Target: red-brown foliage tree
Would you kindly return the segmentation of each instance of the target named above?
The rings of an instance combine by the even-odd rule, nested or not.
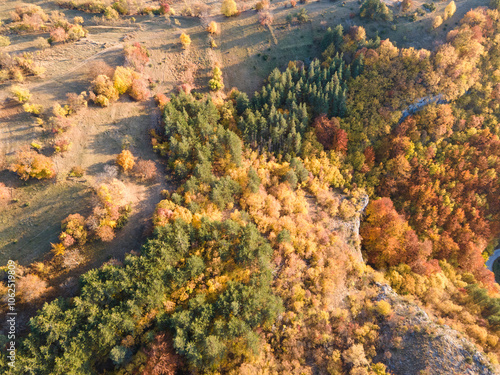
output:
[[[369,203],[366,210],[367,217],[361,228],[360,233],[363,239],[363,246],[367,254],[369,263],[373,264],[379,268],[385,268],[403,263],[409,264],[417,273],[427,273],[437,268],[435,263],[428,263],[427,261],[432,251],[432,247],[430,242],[421,242],[403,217],[397,213],[390,198],[380,198]]]
[[[140,159],[136,163],[133,169],[133,174],[140,179],[144,181],[151,181],[157,178],[158,174],[158,171],[155,164],[152,160],[145,160]]]
[[[175,353],[170,335],[164,333],[160,333],[155,338],[153,342],[148,349],[144,351],[149,358],[142,375],[174,375],[178,367],[182,366],[182,361],[179,355]]]
[[[340,122],[338,118],[333,117],[332,119],[328,119],[325,115],[321,115],[314,120],[313,127],[315,128],[316,136],[318,140],[323,146],[327,150],[334,150],[339,152],[343,152],[347,151],[347,147],[348,139],[347,134],[344,130],[340,128]]]

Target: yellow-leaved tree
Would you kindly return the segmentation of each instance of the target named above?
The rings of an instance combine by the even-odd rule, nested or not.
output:
[[[130,170],[134,167],[135,163],[135,158],[132,153],[128,150],[123,150],[118,156],[116,160],[117,164],[121,167],[124,172],[126,172]]]
[[[184,33],[182,33],[180,37],[180,41],[182,45],[183,48],[186,49],[190,46],[191,42],[191,39],[189,35]]]
[[[218,25],[215,21],[211,21],[207,28],[207,31],[211,34],[216,34],[218,31]]]
[[[224,0],[222,3],[221,9],[222,15],[223,13],[226,17],[230,17],[238,13],[237,6],[235,0]]]
[[[445,7],[444,14],[444,20],[451,18],[456,11],[456,5],[454,1],[452,1]]]

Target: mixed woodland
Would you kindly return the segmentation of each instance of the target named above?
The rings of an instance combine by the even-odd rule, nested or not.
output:
[[[320,42],[323,53],[308,63],[291,60],[285,70],[275,69],[255,94],[224,89],[220,68],[215,67],[209,93],[180,90],[179,94],[155,96],[162,118],[161,127],[151,132],[151,145],[166,165],[163,172],[125,150],[116,158],[121,172],[147,182],[159,174],[170,183],[151,219],[153,228],[141,251],[128,254],[124,262],[110,262],[81,276],[76,296],[55,298],[40,307],[20,343],[15,368],[8,370],[6,351],[1,352],[0,367],[12,374],[389,374],[390,351],[380,345],[381,327],[397,319],[389,303],[376,299],[380,285],[385,283],[409,302],[422,307],[437,322],[462,332],[489,360],[493,372],[500,360],[500,289],[484,262],[496,248],[500,232],[500,6],[494,0],[490,6],[472,9],[434,50],[396,47],[389,39],[369,38],[363,26],[330,25]],[[92,241],[111,241],[130,213],[120,181],[113,179],[96,186],[94,210],[86,217],[75,212],[62,222],[60,242],[53,245],[53,266],[57,269],[74,249]],[[148,97],[143,68],[148,60],[147,50],[138,43],[125,47],[126,64],[96,77],[86,98],[75,96],[53,114],[35,115],[58,135],[81,105],[109,106],[124,93],[140,101]],[[24,179],[49,179],[55,173],[48,158],[31,150],[22,150],[11,169]],[[26,305],[37,299],[36,290],[47,276],[42,263],[24,275],[19,286]],[[338,223],[360,224],[359,236],[347,238]],[[370,14],[370,6],[381,2],[367,0],[362,9]],[[398,346],[397,333],[391,346]]]

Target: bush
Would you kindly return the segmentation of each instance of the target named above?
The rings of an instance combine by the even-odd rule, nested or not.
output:
[[[84,174],[85,173],[85,169],[80,166],[75,166],[71,168],[69,175],[71,177],[82,177]]]
[[[0,35],[0,47],[5,47],[10,45],[10,39],[6,36],[4,36]]]
[[[296,17],[298,22],[302,24],[302,23],[306,23],[309,22],[310,18],[306,9],[304,8],[303,8],[295,15]]]
[[[99,227],[96,229],[96,235],[101,241],[106,242],[110,242],[114,239],[115,235],[115,233],[113,229],[108,225],[104,225]]]
[[[117,91],[120,95],[125,93],[129,90],[132,85],[133,77],[133,71],[131,68],[127,68],[120,66],[118,66],[115,71],[113,76],[113,80],[114,86]]]
[[[386,316],[390,315],[392,312],[392,308],[390,304],[386,301],[382,300],[376,303],[375,306],[377,313],[385,317]]]
[[[158,171],[155,163],[151,160],[145,160],[139,159],[133,168],[133,174],[138,178],[143,181],[151,181],[156,179],[158,175]]]
[[[119,15],[118,11],[114,9],[110,6],[109,6],[105,9],[104,16],[107,20],[114,20],[119,19]]]
[[[98,104],[105,106],[109,105],[109,102],[116,101],[119,97],[119,93],[115,87],[113,83],[109,77],[104,75],[99,75],[92,83],[92,90],[97,96],[97,98],[93,100]]]
[[[238,12],[237,6],[235,1],[233,0],[223,0],[221,7],[221,11],[226,17],[230,17],[236,15]]]
[[[259,23],[263,26],[268,26],[272,24],[274,20],[274,18],[270,12],[266,11],[261,11],[263,12],[259,12]]]
[[[50,35],[49,42],[52,43],[64,42],[65,41],[68,39],[68,35],[64,29],[65,28],[59,27],[55,29],[50,33]]]
[[[43,112],[43,106],[41,105],[35,104],[31,104],[25,103],[23,106],[24,111],[31,114],[38,116],[39,115]]]
[[[19,86],[15,86],[11,87],[11,92],[16,100],[20,103],[24,103],[30,101],[31,97],[32,96],[27,88],[22,88]]]
[[[38,37],[34,42],[34,46],[37,48],[41,49],[45,49],[50,47],[50,43],[49,42],[46,38],[40,37]]]
[[[29,274],[20,278],[17,283],[17,287],[20,298],[23,303],[32,303],[40,298],[47,290],[48,285],[46,281],[42,280],[39,276],[33,274]]]
[[[208,13],[209,9],[209,7],[205,4],[201,2],[198,2],[194,4],[192,8],[192,16],[197,17],[202,17]]]
[[[54,153],[60,153],[68,151],[71,147],[72,144],[68,139],[64,138],[59,138],[53,141],[53,143]]]
[[[126,45],[124,49],[125,59],[125,66],[130,66],[135,70],[139,72],[143,72],[145,66],[149,61],[149,53],[146,48],[138,43],[131,45]]]
[[[435,29],[440,26],[443,22],[443,20],[441,16],[436,16],[433,21],[432,26],[433,29]]]
[[[445,7],[444,14],[444,20],[446,20],[452,17],[456,11],[456,5],[454,1],[453,0]]]
[[[110,105],[110,101],[106,96],[102,95],[97,95],[93,100],[94,102],[102,107],[107,107]]]
[[[151,94],[151,93],[148,88],[148,85],[146,81],[143,77],[139,77],[134,79],[133,79],[129,94],[134,100],[139,101],[143,101],[149,98]]]
[[[222,72],[218,66],[215,66],[212,73],[213,74],[213,78],[209,81],[209,86],[210,90],[214,91],[218,91],[223,89],[224,87],[222,76]]]
[[[75,113],[79,111],[79,110],[87,107],[86,92],[83,92],[79,95],[75,93],[69,93],[65,96],[67,96],[68,106],[70,113]]]
[[[54,177],[55,175],[54,165],[51,159],[34,151],[27,149],[19,151],[16,155],[16,162],[11,166],[11,170],[17,173],[21,179],[26,180],[30,178],[43,179],[49,179]]]
[[[74,25],[68,29],[68,37],[67,39],[71,41],[77,41],[85,37],[87,33],[85,29],[80,25]]]
[[[104,75],[109,77],[110,78],[114,76],[114,74],[115,68],[112,67],[104,61],[102,60],[98,60],[90,63],[88,67],[87,73],[90,79],[90,80],[94,80],[100,75]]]
[[[207,28],[207,31],[211,34],[216,34],[218,31],[218,25],[215,21],[211,21]]]
[[[169,101],[169,98],[164,94],[163,94],[159,93],[161,94],[156,94],[154,98],[157,104],[160,108],[165,106]]]
[[[413,5],[413,1],[411,0],[403,0],[401,3],[401,9],[403,12],[407,12]]]
[[[376,20],[393,21],[393,14],[391,10],[387,6],[387,5],[380,0],[366,0],[362,5],[360,9],[360,17],[364,18],[368,18]]]
[[[182,33],[180,37],[180,41],[182,45],[183,48],[186,49],[190,46],[191,42],[191,40],[190,36],[184,33]]]
[[[112,7],[120,14],[122,15],[126,15],[130,13],[129,5],[127,1],[128,0],[119,0],[114,2]]]
[[[77,242],[79,245],[83,245],[86,243],[88,234],[86,228],[85,223],[85,219],[82,215],[78,214],[72,214],[62,221],[61,225],[63,233],[58,238],[63,242],[67,237],[71,237],[73,243]],[[65,245],[66,248],[68,248],[69,246]]]
[[[116,160],[116,162],[122,169],[125,172],[132,170],[135,164],[135,158],[132,153],[128,150],[123,150],[118,156]]]
[[[263,0],[256,3],[255,8],[257,11],[268,10],[270,6],[270,5],[268,0]]]

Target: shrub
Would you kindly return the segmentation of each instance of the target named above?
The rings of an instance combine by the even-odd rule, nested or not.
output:
[[[87,107],[86,92],[83,92],[79,95],[75,93],[69,93],[65,96],[67,96],[68,106],[70,113],[75,113],[79,111],[79,110]]]
[[[85,29],[80,25],[74,25],[68,29],[68,35],[67,39],[71,41],[77,41],[85,37],[87,33]]]
[[[43,179],[49,179],[55,176],[54,164],[50,158],[28,149],[20,150],[16,155],[16,162],[11,166],[11,170],[17,173],[21,179],[26,180],[30,178]]]
[[[310,18],[306,9],[304,8],[303,8],[295,15],[296,17],[298,22],[302,24],[302,23],[306,23],[309,22]]]
[[[38,276],[33,274],[27,274],[19,279],[17,282],[17,287],[20,298],[23,303],[32,303],[40,298],[47,290],[47,282],[43,280]]]
[[[131,171],[135,164],[135,158],[132,153],[128,150],[123,150],[118,156],[116,160],[117,164],[121,167],[124,172]]]
[[[91,80],[95,80],[99,75],[104,75],[109,77],[110,78],[114,76],[114,74],[115,68],[112,67],[104,61],[102,60],[98,60],[90,63],[87,72],[88,75]]]
[[[38,150],[42,149],[42,145],[34,141],[32,142],[31,142],[30,146],[34,149],[38,151]]]
[[[452,17],[456,11],[456,5],[454,1],[453,0],[445,7],[444,14],[444,20],[446,20]]]
[[[263,12],[259,12],[259,23],[263,26],[268,26],[272,24],[274,20],[274,18],[270,12],[266,11],[261,11]]]
[[[375,306],[377,313],[378,313],[383,316],[387,316],[391,314],[392,312],[392,308],[390,304],[386,301],[382,300],[376,303]]]
[[[71,168],[69,175],[71,177],[81,177],[84,175],[85,171],[81,166],[75,166]]]
[[[209,7],[205,4],[201,2],[198,2],[194,4],[192,8],[192,16],[197,17],[201,17],[207,14],[208,13]]]
[[[20,103],[24,103],[30,100],[32,96],[27,88],[23,88],[19,86],[14,86],[12,87],[11,88],[11,92],[16,100]]]
[[[433,29],[435,29],[440,26],[443,22],[443,20],[441,16],[436,16],[433,21],[432,26]]]
[[[72,144],[68,139],[64,138],[59,138],[53,141],[53,143],[54,153],[60,153],[68,151],[71,147]]]
[[[357,211],[356,210],[353,204],[349,200],[345,199],[341,202],[339,209],[339,213],[342,219],[346,220],[350,220],[351,219],[355,216]]]
[[[65,28],[59,27],[51,31],[49,41],[50,43],[54,43],[63,42],[67,40],[68,39],[68,35],[64,29]]]
[[[133,174],[138,178],[143,181],[151,181],[155,179],[158,175],[158,171],[155,163],[151,160],[143,160],[138,160],[133,169]]]
[[[215,21],[211,21],[207,28],[207,31],[211,34],[216,34],[218,31],[218,25]]]
[[[99,75],[92,83],[92,90],[97,96],[94,101],[98,104],[105,106],[109,105],[109,102],[116,101],[119,97],[119,93],[115,87],[113,83],[109,77],[104,75]]]
[[[134,100],[139,101],[143,101],[149,98],[151,94],[151,93],[148,88],[148,85],[146,81],[143,77],[138,77],[134,79],[133,79],[129,94]]]
[[[77,242],[79,245],[83,245],[86,243],[88,234],[86,228],[85,223],[85,219],[82,215],[78,214],[72,214],[62,221],[61,225],[63,233],[59,237],[60,241],[64,243],[67,238],[72,237],[73,243]],[[64,246],[67,248],[72,245]]]
[[[160,8],[159,10],[160,14],[164,15],[166,14],[170,14],[171,10],[170,6],[166,0],[160,0]]]
[[[500,0],[491,0],[489,4],[490,8],[493,9],[500,10]]]
[[[114,86],[117,91],[120,95],[125,93],[129,90],[132,85],[133,77],[133,71],[131,68],[127,68],[120,66],[118,66],[115,71],[113,76],[113,80]]]
[[[43,106],[38,104],[31,104],[25,103],[23,106],[24,111],[31,114],[38,116],[39,115],[43,112]]]
[[[119,19],[119,15],[118,11],[114,9],[110,6],[109,6],[105,9],[104,16],[107,20],[114,20]]]
[[[393,14],[391,10],[387,6],[387,5],[380,0],[365,0],[360,9],[360,17],[364,18],[368,18],[377,20],[392,21],[393,19]]]
[[[184,33],[182,33],[180,37],[180,41],[182,45],[183,48],[186,49],[190,46],[191,42],[191,39],[189,35]]]
[[[236,15],[238,12],[237,6],[235,1],[233,0],[223,0],[221,7],[221,11],[226,17],[230,17]]]
[[[73,124],[69,118],[62,116],[54,116],[49,119],[51,127],[53,133],[62,133],[68,130]]]
[[[213,77],[209,82],[209,86],[210,90],[214,91],[218,91],[224,88],[224,86],[222,77],[222,73],[221,69],[217,66],[212,70]]]
[[[50,47],[50,43],[49,42],[46,38],[40,37],[38,37],[34,42],[34,46],[37,48],[41,49],[45,49]]]
[[[154,98],[158,106],[161,107],[165,106],[169,101],[169,98],[164,94],[163,94],[159,93],[161,94],[156,94]]]
[[[114,239],[115,235],[115,233],[113,229],[108,225],[104,225],[99,227],[96,229],[96,235],[101,241],[106,242],[110,242]]]
[[[126,15],[130,13],[129,5],[127,1],[128,0],[119,0],[114,2],[112,7],[120,14],[122,15]]]
[[[268,10],[270,6],[270,5],[268,0],[263,0],[256,3],[255,8],[257,11]]]
[[[5,47],[10,45],[10,39],[6,36],[4,36],[0,35],[0,47]]]
[[[149,61],[149,53],[146,48],[138,43],[131,45],[126,45],[124,49],[125,59],[125,66],[130,66],[135,70],[139,72],[143,72],[145,66]]]
[[[110,101],[106,96],[102,95],[97,95],[96,97],[95,95],[94,102],[97,104],[103,107],[107,107],[110,105]]]
[[[413,1],[411,0],[403,0],[401,3],[401,10],[404,12],[408,11],[413,5]]]
[[[73,19],[73,22],[76,24],[83,24],[84,22],[84,21],[83,17],[79,16],[75,16]]]

